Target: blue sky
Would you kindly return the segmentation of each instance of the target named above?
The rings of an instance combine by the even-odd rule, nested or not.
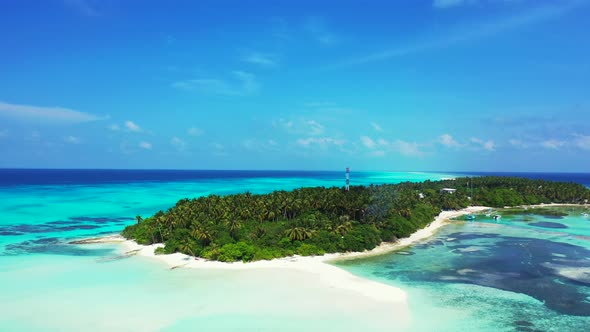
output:
[[[341,169],[346,166],[359,170],[588,171],[590,148],[590,0],[426,0],[370,1],[228,1],[2,0],[0,6],[0,167],[243,169]]]

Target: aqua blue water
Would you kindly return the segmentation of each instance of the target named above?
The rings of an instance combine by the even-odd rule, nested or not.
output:
[[[476,222],[458,222],[442,228],[434,237],[394,253],[373,258],[339,263],[340,266],[357,274],[401,287],[407,290],[413,300],[415,312],[431,313],[433,308],[455,310],[459,309],[461,316],[472,324],[472,330],[541,331],[584,331],[590,324],[590,219],[582,215],[588,209],[580,208],[558,208],[569,214],[563,217],[523,214],[503,218],[495,222],[491,217],[477,216]],[[424,296],[432,300],[424,307]]]
[[[118,245],[75,246],[67,243],[70,239],[117,233],[137,215],[147,216],[172,205],[181,198],[212,194],[226,194],[246,191],[261,193],[304,186],[342,186],[344,176],[342,172],[140,171],[0,170],[0,331],[186,331],[198,326],[205,330],[224,330],[299,331],[304,321],[308,330],[337,329],[343,331],[373,330],[450,331],[579,331],[589,324],[590,221],[572,209],[568,217],[559,219],[541,216],[505,218],[496,223],[480,218],[474,223],[458,223],[444,228],[432,239],[397,253],[376,258],[345,263],[340,266],[362,276],[401,287],[408,291],[412,318],[412,325],[392,324],[386,319],[390,314],[369,303],[350,303],[335,289],[317,289],[309,285],[298,285],[296,275],[275,273],[271,277],[263,271],[231,272],[169,270],[148,258],[136,257],[121,259]],[[447,174],[419,173],[353,172],[351,184],[392,183],[451,177]],[[590,176],[576,175],[575,181],[589,183]]]
[[[120,259],[120,248],[116,245],[95,245],[79,246],[67,244],[70,239],[116,233],[134,221],[136,215],[147,216],[173,205],[179,199],[211,194],[227,194],[246,191],[257,193],[292,189],[303,186],[341,186],[344,182],[344,172],[140,171],[0,170],[0,286],[0,331],[186,331],[197,325],[207,330],[236,330],[246,327],[267,331],[286,330],[297,331],[300,321],[313,322],[313,330],[324,330],[329,327],[341,326],[342,330],[354,331],[376,320],[375,314],[343,320],[341,313],[356,310],[345,306],[347,298],[341,298],[335,290],[285,287],[296,283],[291,274],[274,273],[271,277],[256,271],[240,273],[170,270],[147,258],[139,257]],[[353,173],[351,184],[390,183],[444,178],[450,175],[418,173]],[[254,299],[259,299],[257,306],[252,305]]]

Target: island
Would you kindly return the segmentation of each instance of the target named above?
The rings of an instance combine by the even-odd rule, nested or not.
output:
[[[224,196],[212,195],[191,199],[182,199],[166,211],[160,211],[148,218],[136,217],[137,223],[126,227],[121,234],[126,238],[133,240],[142,245],[165,244],[156,249],[156,254],[182,253],[212,261],[228,262],[269,260],[296,255],[303,256],[315,256],[330,253],[359,252],[370,250],[385,242],[394,242],[407,237],[430,224],[442,211],[462,209],[471,206],[503,207],[554,203],[561,204],[586,204],[590,198],[590,190],[579,184],[526,179],[513,177],[485,176],[481,177],[464,177],[439,181],[361,186],[351,186],[349,190],[337,187],[324,187],[302,188],[291,191],[277,191],[267,194],[242,193]]]

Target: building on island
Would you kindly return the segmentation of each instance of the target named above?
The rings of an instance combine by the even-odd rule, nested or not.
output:
[[[346,175],[345,190],[348,191],[349,191],[350,179],[350,171],[349,167],[346,167]]]
[[[442,188],[440,191],[441,194],[445,193],[449,193],[452,194],[456,192],[456,189],[450,188]]]

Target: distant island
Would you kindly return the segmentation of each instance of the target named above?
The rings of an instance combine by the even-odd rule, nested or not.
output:
[[[223,196],[213,195],[192,199],[182,199],[166,212],[160,211],[148,218],[137,217],[137,223],[124,228],[122,235],[144,245],[164,243],[164,247],[158,248],[155,253],[168,254],[178,252],[197,257],[225,262],[266,260],[295,255],[306,256],[340,252],[357,252],[372,249],[383,242],[392,242],[405,237],[426,226],[443,210],[456,210],[472,205],[480,205],[501,208],[507,206],[532,205],[544,203],[583,204],[590,200],[590,190],[579,184],[509,177],[486,176],[417,183],[406,183],[363,186],[351,186],[349,191],[336,187],[301,188],[291,191],[277,191],[263,195],[246,193]]]

